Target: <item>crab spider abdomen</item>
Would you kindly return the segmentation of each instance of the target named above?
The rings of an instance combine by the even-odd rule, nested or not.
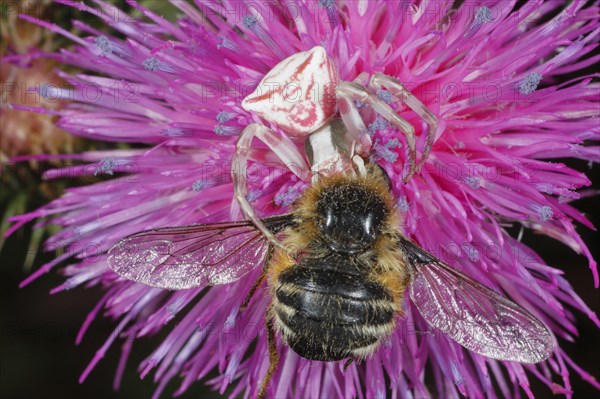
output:
[[[309,50],[295,54],[281,61],[261,80],[254,92],[246,97],[242,102],[242,107],[247,111],[254,111],[262,118],[276,125],[292,136],[303,136],[313,132],[325,124],[337,111],[336,91],[339,81],[337,71],[333,62],[327,55],[325,49],[321,46],[316,46]]]

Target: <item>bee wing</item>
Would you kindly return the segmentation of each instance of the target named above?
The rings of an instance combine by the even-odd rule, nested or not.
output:
[[[111,269],[126,279],[161,288],[178,290],[192,288],[206,284],[215,285],[226,284],[237,280],[252,270],[264,261],[269,246],[268,239],[249,221],[221,223],[162,228],[135,233],[121,240],[108,251],[108,262]],[[262,220],[265,226],[275,233],[292,223],[292,215],[282,215]]]
[[[403,236],[401,242],[414,273],[409,295],[425,320],[431,325],[439,329],[464,347],[476,353],[495,359],[527,363],[536,363],[547,359],[554,350],[554,341],[546,326],[525,309],[465,275],[453,269]]]

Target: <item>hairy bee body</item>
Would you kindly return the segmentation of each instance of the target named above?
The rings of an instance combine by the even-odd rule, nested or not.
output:
[[[278,327],[287,343],[294,351],[303,357],[312,360],[331,361],[354,357],[361,358],[372,352],[382,339],[388,336],[393,329],[396,306],[390,293],[382,284],[375,281],[369,281],[369,275],[365,272],[349,272],[342,270],[352,260],[341,258],[336,259],[309,259],[300,264],[288,269],[280,275],[275,291],[273,308]]]
[[[271,314],[275,327],[289,346],[302,357],[313,360],[332,361],[348,358],[364,358],[373,352],[394,330],[396,317],[400,312],[402,294],[408,282],[408,273],[401,253],[393,250],[393,237],[396,218],[387,183],[380,171],[373,168],[367,176],[327,179],[309,188],[295,205],[295,223],[284,232],[284,242],[294,249],[293,253],[276,252],[269,267],[272,303]],[[332,226],[328,231],[328,221]]]

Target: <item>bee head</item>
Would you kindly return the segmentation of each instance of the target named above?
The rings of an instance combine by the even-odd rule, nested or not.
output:
[[[385,201],[377,194],[362,185],[350,183],[342,183],[330,186],[321,192],[316,208],[318,216],[317,227],[324,242],[334,251],[349,254],[353,254],[363,252],[369,248],[378,237],[382,230],[387,216],[387,209]]]

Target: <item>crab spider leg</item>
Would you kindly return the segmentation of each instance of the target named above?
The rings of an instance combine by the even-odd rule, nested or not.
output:
[[[422,156],[416,167],[417,172],[428,158],[437,132],[438,124],[438,119],[421,101],[408,90],[396,79],[385,74],[378,73],[373,76],[368,86],[374,91],[383,87],[387,89],[390,93],[408,105],[418,116],[424,120],[428,127],[425,147],[423,151]]]
[[[340,111],[340,115],[348,132],[348,140],[356,142],[355,151],[361,155],[366,155],[372,144],[371,137],[366,133],[367,129],[357,107],[354,103],[352,97],[343,95],[338,90],[338,106]]]
[[[345,123],[344,114],[348,116],[358,112],[353,100],[356,99],[367,104],[405,135],[408,148],[408,172],[403,181],[406,182],[411,178],[415,171],[416,156],[414,127],[407,121],[401,117],[390,107],[382,100],[370,93],[363,86],[350,82],[341,82],[338,87],[337,95],[340,102],[339,106],[342,117]],[[363,135],[369,136],[364,132]]]
[[[270,129],[262,125],[256,124],[251,124],[246,127],[239,136],[236,146],[236,150],[233,156],[231,167],[231,174],[233,182],[235,197],[241,209],[246,217],[251,220],[254,224],[270,241],[275,246],[285,249],[282,245],[268,229],[264,225],[252,207],[247,199],[247,180],[246,173],[249,155],[251,148],[252,139],[256,137],[265,143],[283,162],[292,172],[305,181],[308,177],[308,169],[304,159],[297,150],[295,146],[289,139],[285,140]]]

